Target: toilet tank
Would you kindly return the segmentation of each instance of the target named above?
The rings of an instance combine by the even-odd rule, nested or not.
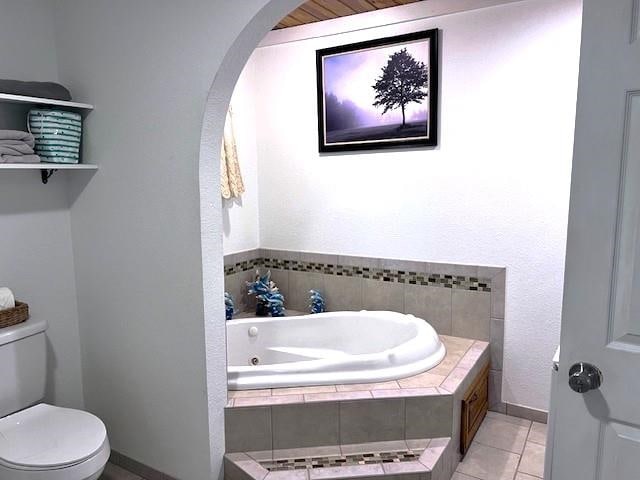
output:
[[[15,326],[0,329],[0,418],[26,408],[39,402],[44,398],[46,379],[46,348],[45,333],[47,326],[46,321],[30,319],[23,323]]]

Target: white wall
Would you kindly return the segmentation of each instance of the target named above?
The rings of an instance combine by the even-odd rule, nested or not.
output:
[[[0,173],[0,285],[11,287],[20,299],[29,303],[32,316],[46,319],[49,323],[48,336],[48,356],[47,401],[63,406],[78,407],[83,406],[77,310],[68,201],[66,191],[66,178],[64,174],[55,175],[46,186],[41,183],[39,174],[34,172],[4,172]],[[54,6],[47,0],[0,0],[0,78],[41,81],[58,81],[58,75],[52,16]],[[0,128],[25,128],[24,115],[19,119],[13,115],[24,114],[24,108],[0,108]]]
[[[258,175],[256,133],[257,123],[254,106],[255,102],[253,86],[256,73],[253,68],[254,63],[248,63],[244,69],[236,85],[231,103],[234,129],[237,138],[243,140],[237,143],[237,149],[239,161],[245,187],[245,193],[239,198],[234,198],[222,201],[223,229],[223,245],[225,254],[259,248]]]
[[[87,121],[86,160],[100,165],[100,171],[90,180],[73,176],[71,218],[78,293],[86,406],[106,421],[113,449],[177,478],[188,480],[218,478],[224,449],[223,409],[226,403],[225,325],[223,306],[222,222],[218,163],[224,114],[235,82],[253,47],[274,23],[296,5],[296,0],[247,0],[239,3],[220,0],[109,0],[57,0],[56,25],[60,78],[79,93],[79,99],[92,102],[96,108]],[[231,47],[225,69],[220,65]],[[254,18],[268,2],[271,7]]]
[[[324,33],[342,28],[343,34],[323,35],[317,24],[269,34],[252,57],[249,67],[260,73],[253,85],[258,142],[260,247],[411,259],[440,262],[498,265],[508,267],[503,401],[540,409],[548,409],[550,360],[557,345],[559,336],[580,35],[581,0],[531,0],[474,11],[371,28],[385,23],[381,12],[359,23],[335,21]],[[320,156],[317,151],[316,114],[315,49],[429,28],[442,29],[441,100],[441,137],[438,149]],[[416,5],[386,11],[410,10],[419,16]]]

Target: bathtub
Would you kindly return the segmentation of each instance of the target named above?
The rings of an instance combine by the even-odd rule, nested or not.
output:
[[[444,358],[446,350],[435,330],[424,320],[410,315],[386,311],[361,311],[357,312],[329,312],[320,314],[274,318],[250,318],[227,321],[228,383],[229,390],[239,390],[319,385],[382,382],[415,375],[434,367]]]

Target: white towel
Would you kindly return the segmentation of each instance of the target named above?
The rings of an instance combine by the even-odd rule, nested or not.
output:
[[[37,155],[33,154],[29,155],[6,155],[0,153],[0,164],[5,163],[41,163],[41,158]]]
[[[4,287],[0,287],[0,311],[12,308],[15,308],[15,298],[12,291],[8,288]]]
[[[33,155],[34,151],[32,147],[26,143],[21,141],[9,140],[0,140],[0,155],[10,155],[14,156],[25,155]]]
[[[35,147],[35,138],[31,133],[17,130],[0,130],[0,141],[19,141],[25,143],[31,147]]]

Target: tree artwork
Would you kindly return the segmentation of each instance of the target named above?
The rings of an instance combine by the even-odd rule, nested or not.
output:
[[[416,60],[405,48],[390,55],[387,65],[382,68],[382,74],[376,81],[373,87],[376,92],[374,107],[384,107],[383,114],[398,108],[402,109],[402,128],[406,127],[405,109],[408,104],[414,102],[419,103],[428,96],[428,70],[425,64]]]

